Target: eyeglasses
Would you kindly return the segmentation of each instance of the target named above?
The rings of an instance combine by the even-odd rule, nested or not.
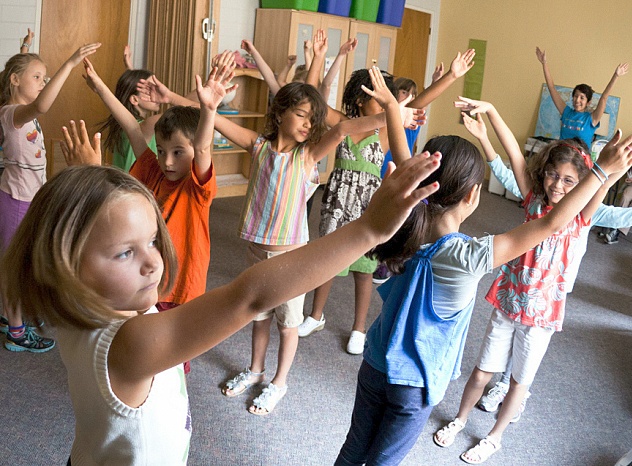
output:
[[[571,188],[575,186],[579,183],[579,181],[575,181],[574,179],[566,177],[561,177],[557,172],[553,171],[548,171],[548,170],[544,172],[544,173],[546,177],[556,182],[561,179],[562,185],[566,187]]]
[[[47,84],[50,82],[51,78],[50,76],[45,76],[43,79],[44,83]]]

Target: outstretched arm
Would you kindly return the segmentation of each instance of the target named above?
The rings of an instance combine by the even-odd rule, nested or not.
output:
[[[200,105],[200,118],[195,136],[193,141],[194,155],[194,168],[196,176],[200,182],[204,183],[209,179],[212,159],[212,151],[215,115],[217,108],[226,94],[231,91],[235,87],[234,85],[227,89],[226,86],[234,76],[233,67],[223,66],[221,70],[216,67],[214,67],[209,76],[207,82],[203,85],[200,76],[196,74],[196,89]]]
[[[536,47],[536,55],[542,66],[546,84],[552,99],[561,116],[563,113],[566,105],[559,93],[556,89],[547,63],[546,52],[538,47]]]
[[[444,71],[444,65],[442,61],[440,64],[436,66],[432,76],[432,83],[434,83],[440,79],[443,75]]]
[[[234,280],[168,312],[133,317],[123,324],[112,342],[108,359],[113,391],[124,401],[131,399],[144,399],[154,375],[207,351],[249,323],[258,313],[311,290],[328,280],[374,246],[385,241],[395,233],[417,204],[438,189],[437,182],[418,189],[419,184],[439,166],[440,155],[421,154],[408,160],[383,181],[361,218],[338,229],[334,232],[287,253],[256,264],[245,271]],[[134,346],[134,351],[129,351],[130,345]]]
[[[510,160],[512,168],[523,198],[528,194],[532,187],[530,179],[527,174],[526,168],[526,162],[519,145],[515,137],[493,105],[491,103],[459,97],[459,101],[455,102],[455,105],[471,115],[482,113],[486,113],[494,130],[507,154]]]
[[[86,57],[94,53],[101,45],[101,43],[93,43],[79,48],[60,68],[46,85],[33,102],[25,105],[21,105],[16,108],[14,115],[14,126],[19,127],[45,113],[49,110],[60,92],[62,87],[73,68],[79,64]],[[43,75],[40,79],[44,79]]]
[[[312,48],[314,56],[309,66],[305,63],[308,68],[308,72],[306,80],[306,83],[318,88],[319,87],[320,75],[321,71],[324,67],[325,56],[328,49],[328,40],[323,29],[318,29],[314,36]]]
[[[89,59],[85,58],[84,63],[85,73],[84,78],[89,87],[99,96],[128,137],[133,151],[136,157],[139,158],[147,148],[147,143],[141,129],[139,124],[134,117],[116,97],[101,79],[98,75]]]
[[[283,68],[279,73],[277,77],[277,82],[280,88],[281,87],[285,86],[288,82],[287,78],[291,69],[295,64],[297,59],[296,55],[289,55],[286,64]]]
[[[124,50],[123,57],[123,61],[126,69],[129,70],[133,70],[134,68],[133,64],[132,57],[131,49],[129,45],[125,45]]]
[[[475,115],[475,119],[471,117],[465,112],[461,112],[465,128],[478,140],[483,150],[485,158],[488,163],[493,161],[497,155],[489,139],[486,126],[483,120],[481,112]]]
[[[434,82],[427,88],[420,93],[409,105],[409,107],[422,108],[428,105],[438,97],[451,85],[459,78],[469,71],[474,65],[475,49],[468,49],[462,55],[459,51],[451,64],[450,71]]]
[[[629,66],[628,63],[623,63],[618,65],[613,74],[609,82],[601,95],[601,96],[595,109],[592,113],[592,117],[593,125],[597,125],[599,122],[605,111],[606,106],[608,97],[610,94],[615,83],[619,77],[625,75],[628,71]]]
[[[326,101],[329,97],[331,86],[338,73],[346,55],[353,51],[357,46],[357,38],[349,38],[340,48],[339,52],[327,73],[324,77],[319,89],[320,93]]]
[[[273,71],[250,40],[242,40],[241,44],[241,48],[250,54],[251,54],[260,72],[273,95],[277,94],[281,86],[278,82]]]

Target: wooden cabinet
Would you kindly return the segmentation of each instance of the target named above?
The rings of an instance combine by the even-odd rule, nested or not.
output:
[[[223,114],[224,117],[229,118],[242,127],[248,128],[259,133],[263,133],[268,103],[268,87],[258,71],[251,69],[236,69],[233,82],[239,85],[235,98],[228,105],[239,112],[235,114]],[[233,147],[228,149],[213,149],[213,162],[216,172],[218,187],[217,197],[223,197],[245,195],[247,189],[251,157],[247,151],[228,141]]]
[[[297,64],[304,64],[303,44],[305,40],[312,40],[316,29],[324,29],[328,38],[328,48],[326,64],[334,60],[342,44],[351,37],[357,37],[359,42],[357,49],[346,57],[346,61],[340,68],[337,84],[332,87],[332,95],[327,103],[340,110],[344,86],[353,71],[376,64],[382,69],[392,73],[397,33],[397,28],[391,26],[357,20],[350,18],[320,13],[283,9],[257,9],[254,44],[263,57],[273,70],[280,71],[286,63],[288,55],[297,55]],[[318,164],[321,175],[321,181],[325,182],[334,165],[334,155],[330,154]]]

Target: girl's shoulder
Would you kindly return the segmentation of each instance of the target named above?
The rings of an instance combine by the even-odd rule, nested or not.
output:
[[[425,245],[431,247],[438,244],[436,252],[432,258],[433,269],[446,269],[454,272],[459,271],[464,274],[480,276],[491,272],[493,268],[493,235],[486,235],[480,238],[472,237],[461,234],[455,235],[447,235],[431,245]]]

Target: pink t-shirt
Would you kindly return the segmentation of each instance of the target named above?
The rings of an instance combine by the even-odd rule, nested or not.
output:
[[[486,296],[487,301],[510,318],[527,326],[548,328],[557,331],[561,331],[565,313],[566,287],[566,277],[581,229],[591,224],[586,222],[580,213],[565,227],[519,257],[501,266],[497,276]],[[545,205],[542,199],[534,196],[530,191],[525,200],[525,222],[543,217],[553,208]]]
[[[37,119],[25,123],[21,128],[15,128],[13,122],[15,110],[19,105],[5,105],[0,108],[0,145],[3,149],[4,171],[0,180],[0,189],[9,194],[13,199],[30,202],[36,193],[46,181],[46,153],[42,131]]]

